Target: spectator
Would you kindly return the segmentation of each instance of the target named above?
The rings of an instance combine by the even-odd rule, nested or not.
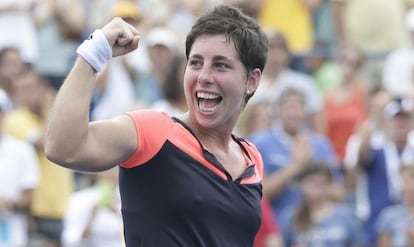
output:
[[[187,105],[184,93],[183,84],[184,77],[184,72],[186,65],[186,60],[184,56],[176,56],[171,65],[166,77],[166,81],[162,83],[162,87],[164,98],[156,101],[152,106],[153,109],[156,109],[161,111],[166,112],[172,116],[177,116],[183,114],[187,111]]]
[[[7,48],[7,47],[0,50],[0,100],[3,104],[4,110],[9,110],[13,108],[13,104],[10,95],[11,87],[11,83],[25,68],[26,67],[21,58],[19,51],[15,48]]]
[[[366,119],[349,138],[345,150],[344,165],[346,181],[345,185],[348,192],[349,199],[354,203],[355,197],[355,190],[361,180],[362,175],[359,172],[357,168],[359,147],[360,147],[361,139],[364,135],[370,134],[372,139],[382,136],[384,121],[384,113],[383,115],[384,108],[391,100],[391,96],[386,90],[381,89],[367,93],[367,108],[369,111]]]
[[[39,183],[39,171],[38,162],[35,151],[32,146],[24,142],[14,138],[1,131],[5,113],[2,104],[0,107],[0,195],[0,246],[22,247],[28,245],[28,224],[27,219],[32,200],[33,191]]]
[[[401,190],[402,202],[396,205],[387,207],[379,214],[376,228],[378,233],[378,247],[414,246],[414,223],[413,219],[414,205],[414,164],[412,163],[402,164],[400,173],[401,183]]]
[[[369,89],[382,85],[382,68],[384,59],[388,53],[400,47],[406,43],[406,33],[402,25],[407,7],[412,6],[413,2],[409,0],[333,0],[335,11],[335,24],[341,44],[350,44],[356,46],[357,49],[361,50],[365,59],[363,70],[364,80],[368,83]]]
[[[330,165],[331,170],[337,170],[337,161],[332,148],[328,140],[322,136],[305,128],[306,122],[306,114],[304,97],[302,93],[294,89],[286,89],[281,95],[275,107],[280,120],[274,122],[271,128],[252,134],[249,139],[256,145],[263,158],[265,177],[263,181],[264,194],[271,202],[274,213],[279,220],[286,211],[285,210],[296,205],[300,200],[300,196],[293,179],[304,170],[311,161],[319,161]],[[335,187],[335,191],[339,194],[339,188]],[[280,225],[283,231],[284,226]]]
[[[245,137],[249,136],[255,132],[264,130],[270,128],[271,124],[270,111],[271,104],[266,100],[259,100],[261,101],[256,100],[247,105],[241,115],[236,126],[236,130],[240,136]]]
[[[174,32],[170,29],[166,27],[160,26],[161,27],[156,27],[149,31],[144,41],[147,46],[152,69],[149,73],[141,76],[138,81],[135,88],[136,96],[136,100],[143,100],[151,104],[158,100],[163,98],[162,90],[163,84],[166,80],[166,77],[170,66],[177,53],[178,49],[177,38]]]
[[[0,40],[0,49],[7,47],[16,47],[19,51],[24,62],[31,64],[38,58],[38,46],[35,26],[32,17],[32,10],[36,2],[35,0],[2,0],[0,3],[0,33],[2,33]]]
[[[284,0],[262,0],[262,6],[257,19],[263,28],[270,28],[278,30],[287,38],[287,45],[293,53],[293,61],[292,61],[294,68],[304,71],[305,69],[303,55],[311,49],[313,45],[313,32],[312,13],[313,9],[317,7],[317,1],[303,0],[292,0],[288,1]]]
[[[306,58],[306,62],[309,73],[311,73],[319,90],[321,95],[324,95],[327,91],[336,86],[340,84],[342,78],[339,66],[337,62],[333,58],[334,56],[322,46],[316,44],[312,50],[308,54]]]
[[[94,96],[92,101],[91,120],[100,120],[112,118],[124,112],[129,106],[133,104],[135,98],[134,91],[134,83],[137,79],[137,75],[141,72],[142,63],[137,61],[137,58],[144,58],[141,53],[142,49],[141,50],[137,50],[125,56],[112,59],[107,65],[104,70],[100,73],[97,86],[94,92]],[[139,25],[141,20],[141,16],[137,5],[131,1],[123,0],[114,5],[112,13],[113,17],[119,17],[131,25],[135,27]]]
[[[386,105],[383,111],[384,120],[384,124],[381,129],[375,128],[367,128],[360,136],[360,141],[354,141],[353,147],[358,149],[358,161],[355,162],[356,166],[353,167],[359,174],[356,190],[356,211],[358,216],[364,223],[364,231],[366,235],[369,246],[376,246],[376,236],[374,226],[379,214],[385,207],[396,204],[400,199],[400,182],[398,174],[401,163],[410,162],[414,159],[414,146],[409,141],[408,137],[412,128],[411,125],[414,103],[411,98],[395,98]]]
[[[286,223],[288,226],[284,236],[286,241],[286,246],[333,247],[346,247],[361,246],[361,240],[360,233],[356,219],[350,210],[343,206],[339,205],[332,201],[331,193],[332,179],[332,174],[330,170],[327,166],[318,164],[310,164],[300,175],[298,179],[301,193],[303,194],[303,202],[290,213]]]
[[[337,157],[342,161],[345,154],[345,147],[348,140],[351,135],[366,117],[365,87],[358,77],[358,70],[361,65],[361,57],[358,51],[351,47],[345,47],[341,50],[339,60],[342,78],[340,84],[334,87],[326,93],[324,108],[325,122],[325,133],[332,143]]]
[[[39,41],[39,58],[34,61],[34,69],[43,76],[47,78],[55,88],[59,88],[70,69],[74,61],[73,51],[75,50],[86,28],[86,19],[82,3],[78,0],[39,0],[37,10],[35,16],[35,21],[37,25],[37,34]]]
[[[81,190],[74,193],[70,198],[64,220],[63,243],[63,247],[101,246],[110,247],[122,247],[122,220],[120,208],[120,199],[118,187],[118,167],[113,169],[96,174],[96,181],[92,186]]]
[[[45,156],[43,151],[44,131],[46,120],[55,92],[53,88],[49,85],[47,81],[34,72],[30,71],[26,71],[17,77],[12,84],[13,98],[18,106],[18,108],[10,112],[5,116],[4,123],[4,128],[6,132],[20,139],[30,142],[36,149],[39,162],[41,179],[39,185],[34,192],[31,210],[35,222],[37,235],[48,240],[50,246],[58,246],[61,238],[62,224],[62,219],[66,209],[66,205],[73,188],[73,181],[72,172],[57,166],[49,161]],[[45,244],[42,246],[49,246]]]
[[[267,100],[270,102],[277,100],[280,96],[285,87],[293,87],[300,91],[304,94],[306,107],[308,107],[307,111],[311,119],[311,126],[319,130],[321,125],[321,115],[322,101],[319,96],[313,79],[308,75],[289,69],[288,65],[290,58],[290,52],[285,38],[283,34],[272,29],[273,30],[267,30],[267,34],[269,42],[269,47],[267,60],[265,69],[264,69],[260,85],[253,98],[253,100]]]
[[[392,94],[396,96],[401,95],[414,90],[414,86],[413,82],[414,76],[414,9],[410,9],[406,15],[405,20],[405,27],[409,34],[409,45],[395,50],[388,55],[384,63],[383,72],[383,87],[387,90]]]

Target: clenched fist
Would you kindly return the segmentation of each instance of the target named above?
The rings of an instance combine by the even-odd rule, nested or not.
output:
[[[124,55],[134,50],[138,47],[140,36],[138,31],[131,25],[127,23],[120,18],[116,17],[110,22],[101,29],[109,43],[112,48],[112,56],[114,57]]]

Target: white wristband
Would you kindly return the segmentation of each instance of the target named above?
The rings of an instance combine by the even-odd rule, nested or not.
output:
[[[100,72],[107,61],[109,61],[112,57],[112,49],[102,30],[97,29],[90,35],[89,39],[85,40],[77,49],[77,54],[83,58],[93,67],[95,71]]]

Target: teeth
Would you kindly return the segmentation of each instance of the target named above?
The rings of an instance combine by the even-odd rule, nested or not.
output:
[[[207,99],[217,99],[221,96],[215,94],[202,92],[198,92],[197,95],[198,98]]]

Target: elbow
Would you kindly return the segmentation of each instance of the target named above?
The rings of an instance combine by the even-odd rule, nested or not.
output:
[[[65,167],[70,168],[74,165],[74,161],[71,157],[70,152],[65,152],[67,151],[63,150],[62,146],[57,144],[52,141],[50,141],[46,140],[44,146],[44,152],[47,159],[52,162],[58,165]]]

